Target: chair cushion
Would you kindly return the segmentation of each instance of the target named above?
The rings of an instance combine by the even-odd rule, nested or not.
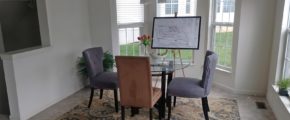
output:
[[[168,95],[173,96],[184,97],[193,98],[197,98],[204,97],[205,95],[205,89],[201,87],[201,80],[193,78],[179,77],[177,77],[173,79],[168,86]]]
[[[103,72],[99,74],[94,77],[93,77],[92,81],[94,82],[93,85],[90,86],[98,89],[114,89],[118,88],[118,80],[117,73],[115,72]]]

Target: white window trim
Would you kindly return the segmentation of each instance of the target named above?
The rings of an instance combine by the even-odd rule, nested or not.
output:
[[[140,27],[144,27],[144,22],[141,22],[137,23],[132,23],[124,24],[120,24],[119,23],[118,28],[127,28]]]
[[[284,47],[283,54],[282,70],[282,74],[280,74],[280,79],[283,79],[285,74],[285,68],[286,70],[285,64],[286,66],[285,62],[290,61],[290,60],[289,56],[287,59],[287,55],[288,53],[287,52],[289,48],[287,46],[290,41],[290,25],[286,25],[288,26],[287,27],[285,37],[285,45],[282,47]],[[289,18],[288,23],[289,24],[289,20],[290,20]],[[288,16],[290,17],[290,15]]]
[[[290,48],[287,47],[289,42],[290,42],[290,6],[286,4],[288,3],[286,2],[290,2],[289,1],[285,1],[286,7],[285,5],[284,11],[284,15],[287,15],[286,22],[287,20],[286,25],[287,26],[285,30],[284,28],[285,33],[284,38],[284,42],[282,54],[283,54],[282,64],[281,67],[282,65],[282,70],[279,77],[280,78],[279,80],[283,79],[285,75],[285,69],[286,69],[285,65],[287,64],[284,64],[288,61],[290,61],[289,59],[290,59],[290,58],[288,58],[287,59],[288,49],[290,49]],[[280,32],[283,32],[283,28],[282,31]],[[284,17],[285,19],[285,16]]]
[[[234,29],[235,25],[234,27],[235,22],[215,22],[216,17],[216,13],[215,11],[217,6],[215,6],[216,4],[216,0],[212,0],[213,2],[211,4],[210,8],[209,8],[211,13],[209,13],[211,14],[209,15],[213,17],[210,17],[209,34],[209,48],[210,50],[214,50],[215,36],[213,35],[214,33],[215,28],[214,30],[214,28],[218,26],[227,26],[225,27],[232,26]],[[217,64],[217,69],[223,71],[230,72],[228,73],[232,72],[233,64],[233,57],[234,57],[231,53],[231,59],[232,63],[231,67],[228,67]],[[232,44],[232,48],[234,46],[234,41]],[[236,13],[236,10],[233,12]],[[222,5],[219,7],[223,7]],[[232,52],[234,52],[233,49],[232,50]],[[231,38],[234,39],[234,38],[235,37]],[[219,8],[222,9],[224,8]]]
[[[144,32],[145,20],[146,7],[144,6],[144,17],[144,21],[142,22],[138,22],[126,23],[122,23],[118,24],[117,22],[118,17],[117,16],[118,12],[117,14],[117,4],[116,0],[113,1],[115,2],[112,2],[113,6],[115,7],[114,11],[111,11],[115,14],[114,18],[116,21],[114,21],[111,23],[116,25],[116,28],[114,28],[114,31],[116,31],[116,40],[118,44],[115,45],[115,47],[118,47],[115,52],[115,54],[119,55],[121,54],[120,51],[121,49],[119,39],[119,29],[135,28],[139,28],[140,30],[140,34],[141,36]],[[140,0],[140,1],[142,4],[145,5],[145,1],[144,0]],[[139,52],[141,52],[144,50],[140,50],[144,48],[140,47],[139,48]],[[136,38],[138,37],[137,35]],[[126,52],[128,52],[127,50]]]

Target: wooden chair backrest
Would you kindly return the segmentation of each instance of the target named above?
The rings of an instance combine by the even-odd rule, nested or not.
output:
[[[123,56],[116,56],[116,60],[118,76],[120,92],[120,98],[121,104],[122,106],[133,107],[145,107],[149,108],[152,107],[152,97],[153,91],[152,86],[151,75],[151,71],[150,62],[148,57]]]

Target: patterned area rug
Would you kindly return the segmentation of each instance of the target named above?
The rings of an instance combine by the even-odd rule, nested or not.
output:
[[[114,105],[114,101],[112,93],[105,92],[102,99],[98,99],[98,96],[95,96],[90,109],[87,108],[88,100],[85,101],[78,105],[68,112],[60,116],[57,120],[120,120],[120,113],[115,113]],[[240,120],[238,108],[237,101],[233,99],[217,98],[208,98],[209,105],[211,110],[209,113],[210,120]],[[203,120],[204,118],[201,103],[201,99],[178,98],[177,100],[176,107],[172,111],[172,115],[171,120]],[[126,120],[149,120],[149,109],[141,109],[139,115],[135,115],[134,117],[130,117],[130,109],[126,109]],[[153,116],[156,120],[158,117],[158,113],[155,108],[153,112]]]

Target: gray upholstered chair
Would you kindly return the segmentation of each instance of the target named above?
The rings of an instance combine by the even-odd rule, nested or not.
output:
[[[94,90],[96,89],[100,89],[100,100],[102,97],[103,89],[114,90],[115,107],[115,111],[118,112],[118,80],[117,73],[113,72],[104,72],[103,65],[103,52],[102,47],[97,47],[93,48],[90,48],[83,51],[83,55],[86,65],[88,72],[88,74],[90,81],[91,92],[90,99],[88,106],[89,109],[94,95]]]
[[[171,96],[183,97],[190,98],[201,98],[202,100],[202,105],[205,118],[207,120],[209,119],[208,115],[209,109],[207,97],[210,93],[213,76],[217,62],[218,57],[215,53],[211,51],[207,51],[206,54],[204,63],[203,70],[202,80],[197,79],[195,78],[177,77],[175,78],[169,83],[168,88],[168,94],[167,98],[168,106],[168,119],[170,119],[171,115]]]

